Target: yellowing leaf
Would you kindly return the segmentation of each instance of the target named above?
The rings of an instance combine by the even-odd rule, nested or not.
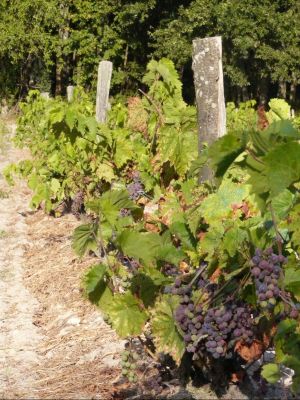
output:
[[[134,296],[129,292],[124,293],[126,294],[118,294],[114,296],[112,302],[106,310],[111,320],[113,328],[114,328],[119,336],[123,338],[133,335],[137,335],[141,334],[145,323],[147,319],[147,313],[141,309],[138,302]]]
[[[162,352],[169,353],[173,357],[177,364],[179,364],[185,350],[185,347],[183,339],[178,330],[173,316],[175,310],[178,305],[178,300],[171,296],[165,296],[156,304],[154,316],[151,321],[152,325],[152,330],[154,337],[154,341],[158,352]]]

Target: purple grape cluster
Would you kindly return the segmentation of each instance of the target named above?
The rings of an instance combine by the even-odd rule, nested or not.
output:
[[[139,175],[135,175],[134,177],[133,175],[133,182],[126,186],[129,193],[129,198],[132,200],[137,200],[141,197],[140,196],[144,194],[144,190],[143,185],[140,180]]]
[[[250,306],[241,302],[228,301],[225,305],[206,309],[200,304],[195,304],[192,289],[189,285],[180,285],[180,279],[177,278],[170,292],[181,296],[179,305],[175,312],[175,319],[183,335],[187,351],[193,354],[193,359],[197,360],[203,353],[216,359],[223,357],[229,358],[233,356],[232,350],[235,343],[240,340],[247,344],[251,344],[254,337],[254,325],[252,316]],[[207,281],[204,287],[204,282],[201,282],[201,286],[207,291],[207,294],[213,296],[216,286]]]
[[[171,277],[175,277],[179,275],[180,273],[179,268],[174,265],[169,263],[165,263],[162,269],[162,272],[166,275]]]
[[[260,306],[264,309],[272,308],[276,305],[276,301],[280,294],[280,290],[278,286],[278,282],[280,277],[282,273],[282,265],[288,260],[282,255],[278,255],[274,253],[272,248],[269,248],[264,251],[256,249],[254,257],[252,259],[252,265],[251,273],[255,280],[255,284],[257,297]]]
[[[80,219],[80,216],[83,211],[84,207],[84,194],[82,191],[78,191],[72,200],[71,211],[74,216],[78,219]]]
[[[130,210],[126,208],[122,208],[120,211],[120,217],[126,217],[131,215],[131,211]]]
[[[126,267],[127,267],[129,273],[131,273],[134,275],[137,273],[140,266],[139,262],[135,259],[128,257],[125,256],[121,253],[119,253],[118,256],[117,255],[119,261]]]

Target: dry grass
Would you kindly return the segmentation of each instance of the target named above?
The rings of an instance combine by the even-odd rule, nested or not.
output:
[[[38,352],[42,361],[39,368],[36,372],[39,378],[36,382],[36,387],[32,395],[39,398],[71,399],[78,398],[89,398],[110,399],[113,391],[113,382],[119,377],[118,353],[122,345],[112,331],[104,322],[99,312],[83,297],[80,285],[82,275],[91,264],[96,262],[96,258],[88,257],[80,261],[74,254],[70,246],[72,230],[79,224],[71,214],[56,219],[45,215],[40,211],[26,217],[28,228],[29,244],[25,250],[26,266],[25,284],[40,302],[40,308],[35,316],[34,324],[40,327],[45,338]]]

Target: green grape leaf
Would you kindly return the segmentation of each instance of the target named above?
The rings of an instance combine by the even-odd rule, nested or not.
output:
[[[140,335],[146,322],[148,317],[146,312],[142,310],[137,300],[129,291],[124,294],[116,294],[113,299],[112,303],[110,305],[106,310],[111,320],[113,328],[115,329],[117,333],[120,337],[124,338],[128,336]]]
[[[51,190],[54,195],[57,195],[58,192],[61,186],[60,187],[60,183],[58,179],[54,178],[52,178],[50,182],[50,186]]]
[[[278,121],[284,119],[284,120],[290,118],[290,106],[284,99],[274,98],[270,100],[268,104],[270,108],[270,111],[266,112],[267,120],[268,118],[269,123],[271,123],[274,121]]]
[[[274,384],[275,383],[279,380],[281,375],[280,372],[278,364],[270,363],[263,366],[262,369],[261,375],[269,382]]]
[[[201,204],[201,212],[207,223],[212,224],[218,224],[221,219],[229,216],[232,211],[232,205],[237,204],[241,204],[243,200],[247,198],[249,194],[250,189],[249,185],[235,183],[229,180],[224,180],[220,186],[217,192],[209,195]]]
[[[174,319],[174,312],[178,304],[178,299],[172,296],[165,295],[167,296],[163,296],[161,300],[157,302],[153,313],[153,317],[151,320],[152,330],[157,351],[162,352],[169,353],[173,357],[177,364],[179,364],[185,350],[185,347],[183,339],[179,332]]]
[[[288,221],[288,225],[287,226],[290,232],[292,232],[292,242],[296,249],[300,247],[300,204],[298,204],[294,206],[289,215]]]
[[[197,136],[194,131],[186,130],[175,130],[173,126],[167,125],[161,128],[158,143],[159,152],[160,156],[160,160],[162,164],[168,162],[173,166],[179,175],[182,176],[188,171],[192,163],[197,157]]]
[[[272,199],[272,205],[275,215],[280,219],[284,219],[293,205],[295,197],[296,196],[287,189],[283,191],[278,195]]]
[[[280,137],[284,137],[294,139],[300,139],[300,135],[297,129],[293,126],[292,121],[286,120],[277,120],[279,121],[274,121],[264,132],[264,134],[269,135],[274,135]]]
[[[288,262],[289,263],[285,266],[284,273],[284,285],[285,289],[289,291],[299,300],[300,300],[300,262],[294,257],[290,256]]]
[[[224,251],[225,249],[232,258],[245,240],[246,241],[248,237],[247,232],[239,227],[235,225],[226,231],[224,237],[223,236],[223,241]]]
[[[110,165],[102,163],[97,167],[96,174],[99,178],[104,180],[109,183],[111,183],[116,177],[113,167],[110,166]]]
[[[243,150],[243,148],[241,140],[235,136],[227,134],[216,141],[209,147],[208,151],[208,155],[210,160],[210,164],[211,164],[215,171],[215,176],[223,176],[229,167],[236,158]]]
[[[131,257],[135,258],[139,260],[143,260],[147,264],[152,262],[156,259],[158,252],[162,245],[162,239],[158,234],[154,233],[143,233],[134,231],[132,230],[126,229],[118,236],[117,241],[124,254]]]
[[[75,110],[71,108],[68,108],[66,112],[65,119],[66,123],[70,130],[71,132],[75,126],[77,119],[77,115]]]
[[[181,241],[183,249],[192,250],[196,249],[197,242],[190,230],[187,224],[184,223],[179,221],[176,221],[171,224],[169,229],[172,234],[177,237]]]
[[[157,286],[151,278],[151,277],[143,273],[137,273],[132,280],[132,288],[133,294],[137,292],[142,301],[145,306],[146,307],[153,306],[154,302],[159,290],[159,286]]]
[[[114,161],[117,167],[120,168],[129,160],[133,158],[134,153],[134,149],[133,144],[128,136],[128,132],[121,129],[120,129],[116,131],[115,140],[115,146]]]
[[[268,152],[262,159],[262,163],[259,173],[254,171],[249,173],[251,176],[248,182],[252,187],[252,191],[259,194],[269,192],[269,198],[272,199],[288,188],[293,183],[299,181],[300,177],[300,143],[288,142],[277,146]]]
[[[95,251],[98,246],[96,238],[98,229],[97,224],[83,224],[75,229],[72,238],[72,247],[79,256],[83,256],[86,252],[90,250]]]
[[[112,226],[116,225],[119,215],[121,209],[126,208],[133,211],[138,211],[139,207],[130,199],[127,190],[111,190],[113,191],[108,191],[103,194],[100,199],[92,200],[87,203],[87,208],[100,216],[103,216]]]
[[[110,305],[113,300],[113,296],[111,291],[107,285],[106,279],[107,275],[107,268],[104,264],[99,264],[94,266],[85,274],[83,282],[84,289],[88,297],[91,302],[98,305],[101,309],[105,309],[106,307]]]
[[[217,224],[213,226],[212,226],[209,231],[205,234],[204,239],[202,239],[199,243],[199,249],[201,254],[203,255],[207,254],[206,259],[208,260],[212,258],[216,250],[220,245],[222,241],[224,234],[224,229],[222,225],[221,224]]]

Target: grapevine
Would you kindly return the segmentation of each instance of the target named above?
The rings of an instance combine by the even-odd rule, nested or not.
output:
[[[84,276],[83,283],[87,297],[101,309],[107,321],[120,337],[128,340],[146,338],[143,343],[153,360],[158,360],[161,354],[167,354],[179,367],[187,357],[194,367],[212,368],[231,362],[240,366],[260,358],[266,348],[274,348],[278,356],[274,364],[264,366],[262,373],[265,378],[276,382],[280,377],[280,366],[285,365],[295,370],[294,391],[299,390],[300,356],[299,312],[300,282],[299,278],[300,226],[300,135],[292,120],[275,119],[263,132],[256,130],[256,116],[253,102],[248,103],[236,113],[233,104],[228,109],[230,122],[227,135],[217,140],[197,160],[196,110],[183,102],[178,75],[171,61],[165,59],[149,63],[144,83],[150,87],[148,92],[142,92],[143,98],[131,103],[129,111],[124,104],[117,104],[112,108],[105,128],[94,121],[92,104],[82,95],[68,105],[60,99],[45,101],[36,93],[30,95],[27,103],[23,105],[16,142],[29,147],[33,157],[5,171],[10,180],[16,172],[27,178],[33,191],[32,206],[36,208],[43,206],[47,212],[53,212],[61,203],[72,204],[71,210],[79,219],[82,213],[88,213],[87,222],[77,227],[73,235],[73,247],[80,257],[92,252],[98,259]],[[123,374],[133,384],[138,384],[140,375],[134,350],[126,347],[121,363]],[[214,181],[199,184],[198,175],[204,164],[208,164],[215,174]],[[135,124],[133,108],[135,102],[143,112],[143,124]],[[156,384],[149,380],[156,393],[160,392],[163,384],[160,374],[153,374]],[[58,124],[54,116],[59,111],[61,120]]]

